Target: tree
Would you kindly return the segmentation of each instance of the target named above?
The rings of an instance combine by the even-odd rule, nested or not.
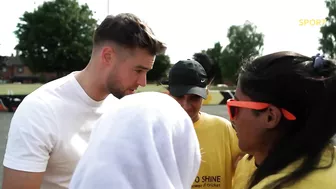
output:
[[[333,59],[334,58],[336,57],[336,9],[336,0],[325,0],[326,6],[329,10],[328,17],[326,17],[326,23],[325,25],[321,27],[320,31],[322,34],[322,38],[318,41],[320,42],[320,46],[317,50],[322,50],[323,53]]]
[[[208,80],[208,84],[211,84],[215,76],[215,68],[213,61],[207,54],[203,52],[204,53],[196,53],[193,55],[193,59],[200,63],[203,67],[206,72]]]
[[[22,59],[26,65],[30,68],[32,72],[57,72],[58,76],[61,76],[66,73],[84,68],[88,62],[90,58],[92,42],[92,36],[97,25],[97,21],[93,17],[93,15],[87,4],[80,6],[76,0],[55,0],[53,1],[45,2],[34,11],[32,12],[25,12],[21,18],[20,17],[21,22],[17,24],[17,29],[15,33],[20,43],[14,48],[19,51]]]
[[[8,59],[8,57],[6,56],[1,56],[0,54],[0,67],[4,65],[5,65],[5,64]]]
[[[221,63],[222,59],[222,55],[223,47],[220,43],[221,42],[216,42],[218,43],[215,43],[213,48],[210,48],[202,52],[207,54],[211,59],[213,61],[213,65],[214,73],[215,77],[213,83],[217,84],[222,83],[223,83],[222,74],[219,66]]]
[[[6,66],[6,62],[8,58],[9,57],[4,56],[0,56],[0,80],[3,79],[3,71],[2,71]]]
[[[240,67],[242,62],[256,56],[261,55],[264,43],[263,40],[265,36],[261,33],[257,32],[257,27],[250,22],[246,21],[243,25],[234,25],[229,28],[227,36],[230,42],[225,48],[222,53],[222,60],[219,65],[221,69],[222,74],[225,79],[231,82],[236,83],[237,77],[237,72]]]
[[[257,32],[257,27],[250,22],[246,21],[243,25],[235,25],[231,26],[228,30],[227,36],[229,40],[229,44],[224,48],[219,42],[215,43],[214,47],[206,50],[205,53],[212,58],[215,68],[216,72],[215,83],[224,83],[235,84],[237,79],[237,72],[240,67],[242,62],[250,58],[261,54],[262,52],[263,43],[264,35]]]
[[[161,79],[163,77],[165,77],[166,72],[170,67],[170,57],[167,55],[161,54],[157,56],[156,55],[155,63],[154,61],[153,69],[148,72],[147,75],[147,80],[150,81],[157,81]]]

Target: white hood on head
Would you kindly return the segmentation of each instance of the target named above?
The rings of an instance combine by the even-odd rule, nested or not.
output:
[[[107,113],[103,115],[97,123],[97,129],[92,137],[87,150],[77,166],[70,185],[70,189],[107,189],[111,188],[120,189],[190,189],[195,178],[198,172],[201,160],[200,149],[197,137],[191,119],[178,103],[172,98],[165,94],[154,92],[143,92],[124,97]]]

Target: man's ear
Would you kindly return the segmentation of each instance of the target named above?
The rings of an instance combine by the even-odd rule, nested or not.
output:
[[[115,53],[113,49],[114,48],[108,47],[102,47],[100,54],[101,52],[101,56],[100,56],[102,61],[104,65],[109,66],[115,57]]]
[[[279,123],[281,119],[282,114],[279,108],[275,107],[276,106],[271,105],[267,110],[265,113],[265,117],[264,115],[265,121],[267,128],[271,129],[276,127]]]

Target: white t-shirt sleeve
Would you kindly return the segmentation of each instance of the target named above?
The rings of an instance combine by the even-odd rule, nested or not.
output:
[[[6,149],[3,165],[8,168],[21,171],[34,172],[44,172],[47,166],[50,154],[55,144],[56,138],[56,134],[57,124],[56,126],[53,112],[43,100],[34,96],[27,96],[21,103],[14,115],[11,121]]]

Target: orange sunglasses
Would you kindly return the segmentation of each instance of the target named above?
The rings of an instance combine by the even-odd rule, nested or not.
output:
[[[245,108],[257,110],[261,110],[265,109],[271,105],[272,104],[260,102],[246,101],[238,101],[233,99],[229,99],[227,102],[227,106],[229,115],[231,120],[237,115],[239,107],[240,108]],[[296,120],[296,118],[293,114],[282,108],[280,109],[286,119],[291,120]]]

